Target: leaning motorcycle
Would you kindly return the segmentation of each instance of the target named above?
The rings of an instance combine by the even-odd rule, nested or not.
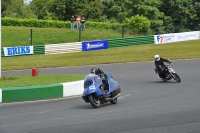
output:
[[[109,102],[112,104],[116,104],[117,102],[117,98],[119,97],[121,90],[121,89],[117,81],[112,77],[112,73],[107,73],[106,75],[106,79],[105,80],[101,78],[98,75],[94,74],[90,74],[86,75],[84,82],[84,91],[82,95],[82,99],[87,103],[90,103],[94,108],[98,108],[102,105],[100,104],[104,104],[108,102]],[[101,87],[104,85],[104,87],[103,91]],[[104,82],[106,80],[106,86]]]
[[[164,81],[173,79],[178,82],[181,82],[181,80],[179,76],[172,67],[172,63],[166,63],[164,68],[162,68],[162,70],[164,73],[165,78],[163,79]],[[158,71],[159,70],[155,69],[155,73],[158,73]]]

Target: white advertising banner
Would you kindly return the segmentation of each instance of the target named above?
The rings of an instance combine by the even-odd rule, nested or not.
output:
[[[155,44],[160,44],[165,43],[176,42],[183,41],[194,40],[199,39],[199,32],[197,31],[193,31],[195,32],[184,32],[180,33],[166,34],[158,35],[154,35],[154,40]]]
[[[3,47],[4,51],[4,56],[11,56],[20,55],[33,54],[33,46],[19,46],[15,47]]]

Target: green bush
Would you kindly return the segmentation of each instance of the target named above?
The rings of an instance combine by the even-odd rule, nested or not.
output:
[[[130,17],[132,18],[126,18],[124,22],[123,21],[124,26],[125,26],[133,30],[133,32],[139,32],[139,33],[141,32],[143,33],[147,32],[150,28],[150,20],[147,20],[149,19],[143,16],[137,15],[135,16]]]
[[[2,26],[17,26],[34,27],[39,27],[46,28],[50,27],[61,28],[65,28],[70,27],[70,21],[61,21],[49,20],[45,20],[29,19],[12,18],[4,17],[6,18],[2,18]],[[94,22],[88,21],[87,22],[86,21],[87,27],[98,28],[115,29],[122,26],[121,25],[120,23],[99,22]]]
[[[48,28],[70,28],[70,21],[65,21],[47,20],[30,19],[12,18],[4,17],[6,18],[2,18],[2,26],[20,26],[29,27]],[[142,16],[137,15],[135,16],[134,16],[129,19],[127,18],[123,23],[126,27],[126,34],[128,31],[128,34],[133,35],[146,35],[153,31],[150,30],[150,22],[147,18]],[[117,32],[121,32],[122,28],[122,24],[120,23],[102,22],[98,22],[86,21],[86,26],[87,28],[104,29],[111,29]]]

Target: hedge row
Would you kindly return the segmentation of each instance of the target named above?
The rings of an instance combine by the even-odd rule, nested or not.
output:
[[[50,27],[61,28],[65,28],[70,27],[70,21],[61,21],[49,20],[45,20],[29,19],[12,18],[10,18],[4,17],[6,18],[2,18],[2,26],[17,26],[34,27],[39,27],[46,28]],[[109,28],[114,29],[112,28],[117,28],[122,25],[118,23],[99,22],[96,22],[86,21],[86,25],[87,27],[100,28],[107,28],[107,29]]]

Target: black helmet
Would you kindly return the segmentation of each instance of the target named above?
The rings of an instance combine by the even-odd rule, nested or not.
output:
[[[93,68],[89,71],[92,73],[97,74],[98,68]]]

